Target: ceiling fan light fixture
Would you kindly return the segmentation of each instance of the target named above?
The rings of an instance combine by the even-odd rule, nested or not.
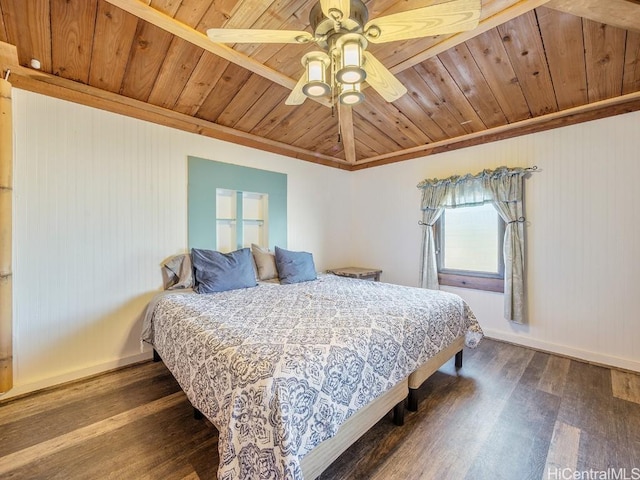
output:
[[[317,51],[307,53],[302,59],[302,63],[305,67],[306,75],[306,82],[302,89],[304,94],[310,97],[321,97],[327,95],[331,92],[331,88],[326,80],[326,70],[330,63],[329,57],[325,52]]]
[[[366,77],[366,73],[362,66],[362,52],[366,45],[366,40],[361,35],[355,34],[347,34],[342,36],[335,42],[339,50],[340,60],[340,68],[336,74],[336,78],[340,83],[353,84],[360,83],[364,81]]]
[[[364,99],[364,95],[361,91],[360,83],[350,84],[345,84],[341,84],[341,90],[339,98],[340,104],[352,106],[361,103]]]

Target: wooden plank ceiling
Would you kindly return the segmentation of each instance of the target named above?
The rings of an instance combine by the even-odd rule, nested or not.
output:
[[[353,170],[640,109],[640,2],[635,0],[581,1],[484,0],[480,24],[476,30],[461,34],[374,45],[367,47],[408,88],[408,94],[389,104],[370,88],[365,90],[366,100],[359,106],[336,109],[310,99],[300,106],[286,106],[284,101],[302,73],[300,58],[315,45],[244,44],[227,47],[210,43],[203,32],[212,27],[311,30],[308,19],[314,0],[0,0],[0,65],[15,86],[297,158]],[[369,18],[439,2],[427,0],[369,0]],[[32,58],[40,62],[40,70],[32,68]],[[339,118],[344,135],[338,136]]]

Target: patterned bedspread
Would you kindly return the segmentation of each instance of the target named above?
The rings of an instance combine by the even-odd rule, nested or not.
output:
[[[172,294],[161,296],[148,313],[143,331],[143,339],[153,345],[194,406],[210,419],[219,431],[219,479],[302,479],[299,460],[322,441],[333,436],[346,419],[396,384],[458,337],[465,334],[467,346],[473,347],[481,340],[482,332],[472,312],[460,297],[449,293],[325,275],[314,281],[290,285],[262,284],[254,288],[210,294]]]

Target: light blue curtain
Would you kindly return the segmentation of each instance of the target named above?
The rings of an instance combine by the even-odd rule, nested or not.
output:
[[[423,190],[421,206],[423,213],[422,223],[424,227],[421,254],[421,284],[423,288],[438,289],[437,269],[433,225],[445,208],[465,207],[492,203],[506,224],[503,251],[505,268],[504,289],[504,315],[506,319],[519,323],[524,323],[524,276],[523,177],[532,169],[500,167],[494,170],[485,170],[476,175],[454,176],[444,179],[428,179],[418,184],[418,188]]]

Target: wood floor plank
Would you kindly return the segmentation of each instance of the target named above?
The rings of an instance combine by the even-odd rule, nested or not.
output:
[[[580,438],[580,429],[556,420],[552,439],[549,448],[542,479],[552,476],[554,472],[567,468],[572,470],[576,470]]]
[[[615,370],[611,370],[611,375],[613,394],[615,397],[640,404],[640,375],[632,373]]]
[[[571,360],[564,357],[550,356],[542,376],[538,384],[538,389],[551,394],[562,395],[564,390],[564,387],[569,369]]]

